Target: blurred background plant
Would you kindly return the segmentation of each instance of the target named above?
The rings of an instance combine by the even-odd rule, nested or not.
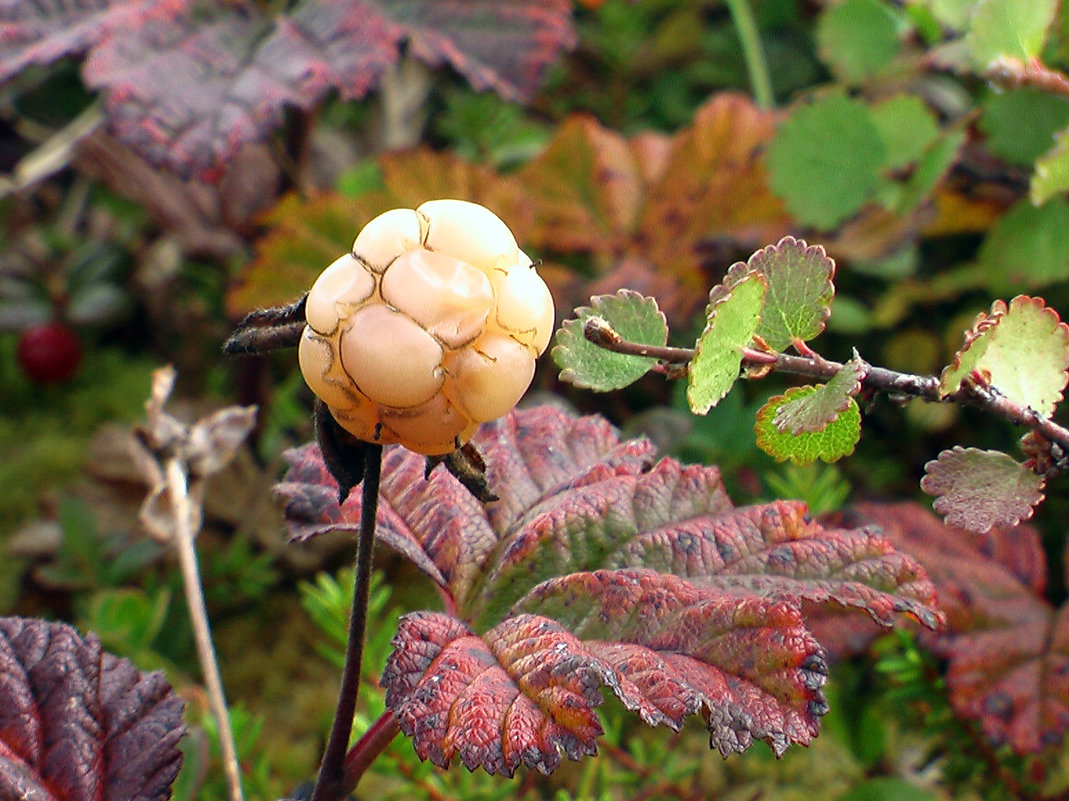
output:
[[[270,494],[284,448],[310,439],[310,399],[290,354],[225,363],[218,348],[236,319],[254,307],[293,300],[380,211],[446,195],[479,201],[507,220],[554,290],[560,315],[624,285],[658,298],[681,345],[694,342],[708,290],[733,262],[788,233],[825,245],[838,264],[837,293],[822,353],[847,359],[853,346],[874,363],[927,375],[945,364],[978,312],[1018,292],[1041,293],[1053,308],[1069,309],[1069,79],[1069,8],[1052,0],[599,0],[501,2],[516,14],[478,21],[402,15],[370,3],[381,38],[344,61],[324,44],[331,71],[280,33],[297,23],[316,41],[354,42],[340,4],[318,0],[277,5],[113,2],[65,4],[63,12],[21,2],[0,7],[0,21],[20,33],[0,45],[0,504],[0,612],[67,618],[143,668],[163,668],[190,699],[199,699],[192,643],[173,561],[141,535],[135,514],[144,489],[124,450],[157,363],[176,364],[187,418],[225,403],[258,404],[263,411],[250,445],[221,479],[199,541],[208,601],[213,615],[250,797],[277,797],[305,779],[319,752],[336,680],[330,649],[343,603],[333,576],[346,542],[288,546]],[[995,737],[950,702],[946,656],[932,657],[929,642],[891,638],[868,643],[837,666],[831,717],[815,747],[775,762],[763,747],[723,763],[701,748],[703,737],[639,731],[608,702],[601,759],[512,782],[421,765],[399,739],[375,769],[384,796],[617,798],[718,796],[724,798],[1068,798],[1063,686],[1040,699],[1044,716],[1062,715],[1063,738],[1032,753]],[[851,501],[913,499],[924,462],[951,444],[1010,449],[1020,432],[952,406],[876,403],[863,410],[865,433],[855,455],[833,467],[785,468],[754,447],[753,412],[777,388],[740,386],[705,418],[690,415],[680,388],[653,377],[613,395],[592,395],[560,383],[545,359],[530,397],[606,415],[630,435],[649,435],[665,453],[721,466],[736,502],[796,496],[824,515]],[[1032,595],[1064,628],[1066,503],[1055,485],[1034,524],[1045,570]],[[366,663],[378,672],[388,653],[391,611],[434,596],[387,553],[380,553],[379,617]],[[223,797],[206,705],[196,703],[179,798]],[[360,715],[366,727],[382,709],[381,692],[368,682]],[[263,62],[295,67],[251,85],[242,84]],[[1045,656],[1048,671],[1069,658],[1060,639]],[[247,73],[229,72],[227,53],[247,55]],[[181,55],[189,40],[203,45],[192,58]],[[163,88],[145,70],[171,78]]]

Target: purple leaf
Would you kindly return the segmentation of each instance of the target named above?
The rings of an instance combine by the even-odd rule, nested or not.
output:
[[[103,652],[96,637],[82,638],[68,625],[20,618],[0,618],[0,798],[38,801],[154,801],[168,798],[183,757],[176,744],[183,735],[182,703],[159,673],[141,674],[129,662]]]
[[[159,0],[65,0],[61,2],[43,3],[24,0],[0,0],[0,83],[5,82],[32,64],[48,64],[68,55],[80,55],[96,45],[113,27],[124,28],[145,7],[153,4]]]
[[[111,130],[154,162],[167,164],[182,173],[210,176],[244,143],[263,139],[281,123],[284,107],[311,109],[333,89],[345,100],[359,99],[378,84],[381,74],[398,60],[402,43],[407,42],[413,56],[434,64],[449,63],[478,88],[489,88],[511,98],[531,96],[548,64],[560,48],[573,42],[569,4],[563,0],[511,0],[483,1],[413,0],[383,3],[366,0],[305,0],[290,13],[268,18],[253,4],[209,4],[193,13],[184,3],[160,3],[130,15],[92,50],[83,70],[87,85],[106,91],[105,107]]]

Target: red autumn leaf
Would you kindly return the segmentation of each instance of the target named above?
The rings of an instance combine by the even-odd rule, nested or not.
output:
[[[934,651],[947,660],[946,679],[952,705],[960,715],[977,720],[993,743],[1009,743],[1017,753],[1031,753],[1062,744],[1069,729],[1069,603],[1055,609],[1045,598],[1046,568],[1038,531],[1029,526],[992,530],[980,536],[944,524],[917,503],[892,505],[862,505],[858,510],[865,518],[876,522],[896,545],[919,560],[934,581],[949,622],[945,631],[928,637]]]
[[[733,508],[715,469],[663,459],[655,464],[648,442],[620,442],[612,428],[598,417],[573,418],[547,407],[513,413],[480,429],[474,441],[487,463],[490,486],[501,499],[483,507],[444,469],[423,480],[424,459],[399,447],[385,449],[378,521],[380,539],[410,559],[439,586],[447,613],[410,616],[398,637],[385,677],[390,703],[421,754],[445,765],[455,756],[468,765],[510,773],[521,764],[551,771],[559,752],[575,757],[595,749],[597,687],[606,686],[648,723],[679,727],[687,714],[703,715],[714,747],[725,753],[744,750],[756,737],[779,751],[812,738],[824,708],[822,650],[800,615],[802,604],[828,603],[861,609],[885,625],[903,611],[931,626],[939,624],[930,586],[919,567],[870,530],[824,529],[797,502]],[[314,445],[290,453],[292,468],[279,488],[295,540],[358,527],[360,502],[355,493],[339,508],[336,489]],[[503,707],[497,690],[516,701]],[[549,679],[528,675],[549,669]]]
[[[141,674],[129,662],[103,652],[95,637],[83,639],[66,624],[10,617],[0,619],[0,798],[35,801],[152,801],[168,798],[183,757],[176,744],[183,734],[182,701],[174,695],[161,673]]]
[[[8,0],[0,3],[0,28],[3,32],[0,42],[0,83],[5,82],[32,64],[46,65],[68,55],[84,53],[100,41],[112,27],[126,27],[137,13],[156,0],[71,0],[67,2],[47,4]]]
[[[403,45],[413,57],[433,65],[449,65],[478,89],[491,89],[511,99],[530,97],[555,54],[574,43],[570,4],[562,0],[375,0],[304,0],[285,14],[267,17],[256,4],[152,3],[130,0],[124,3],[80,5],[60,13],[49,13],[36,3],[6,14],[14,19],[14,33],[0,48],[0,81],[28,64],[46,62],[68,53],[90,51],[83,71],[86,84],[106,92],[105,112],[112,132],[157,163],[167,164],[183,174],[211,175],[244,143],[261,140],[281,122],[285,107],[311,109],[333,89],[344,99],[359,99],[377,86],[382,73],[398,61]]]

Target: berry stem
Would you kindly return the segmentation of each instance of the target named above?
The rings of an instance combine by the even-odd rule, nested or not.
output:
[[[356,555],[353,604],[350,615],[345,660],[337,706],[328,742],[310,801],[341,801],[352,789],[345,786],[345,758],[352,730],[359,690],[368,610],[381,467],[382,445],[369,444],[365,451],[360,527]]]

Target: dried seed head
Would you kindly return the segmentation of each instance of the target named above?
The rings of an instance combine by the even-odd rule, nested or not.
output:
[[[400,442],[412,450],[431,455],[447,454],[470,438],[477,425],[505,414],[523,396],[534,374],[535,360],[547,347],[554,323],[553,301],[545,284],[504,223],[485,207],[459,200],[433,200],[414,210],[398,208],[374,218],[357,236],[351,252],[332,263],[313,285],[307,300],[307,326],[298,351],[302,373],[313,392],[323,400],[341,426],[358,438],[385,443]]]

